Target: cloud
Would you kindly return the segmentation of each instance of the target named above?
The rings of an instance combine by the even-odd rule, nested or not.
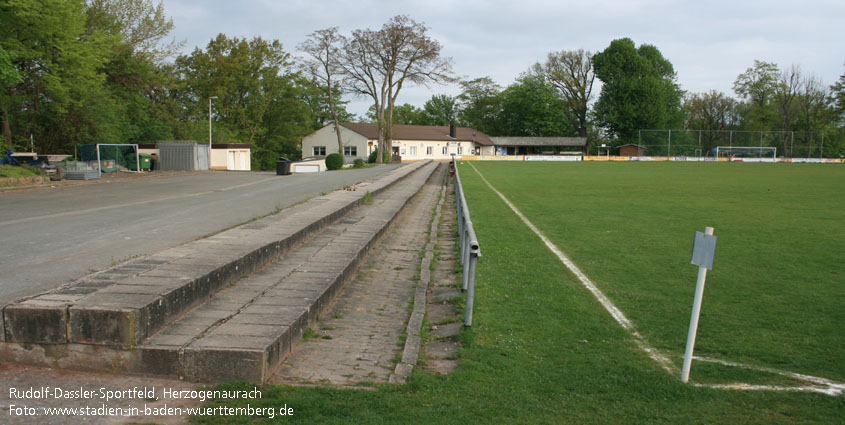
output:
[[[714,89],[733,95],[731,88],[737,75],[752,65],[755,59],[778,63],[783,69],[794,63],[832,85],[844,71],[845,2],[824,0],[788,1],[738,1],[622,0],[574,1],[430,0],[426,1],[350,0],[231,1],[165,0],[165,11],[174,18],[176,40],[187,39],[186,52],[206,45],[217,33],[250,38],[254,36],[281,40],[287,51],[292,52],[312,31],[338,25],[343,33],[362,28],[377,29],[392,16],[403,13],[429,26],[431,36],[442,44],[444,56],[452,56],[456,73],[470,78],[489,76],[505,87],[535,62],[544,60],[548,52],[583,48],[594,52],[602,50],[614,39],[628,37],[638,44],[654,44],[674,66],[683,89],[697,93]],[[435,93],[457,94],[457,87],[404,88],[399,100],[420,106]],[[368,102],[354,101],[350,109],[361,115],[367,109]]]

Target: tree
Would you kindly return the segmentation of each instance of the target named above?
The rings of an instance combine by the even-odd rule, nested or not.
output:
[[[738,76],[734,83],[733,88],[739,98],[743,100],[744,104],[739,106],[744,128],[751,130],[770,130],[774,127],[775,113],[772,103],[774,98],[780,72],[776,64],[755,60],[754,65]]]
[[[335,94],[339,95],[336,85],[336,81],[343,69],[339,63],[340,55],[340,48],[345,42],[345,38],[339,34],[337,26],[316,31],[308,36],[307,40],[297,47],[309,56],[304,65],[306,72],[321,83],[325,87],[329,108],[334,125],[338,146],[338,152],[343,153],[343,143],[335,105]]]
[[[11,87],[23,81],[20,74],[15,68],[11,61],[10,55],[3,49],[2,45],[0,45],[0,84],[4,88]],[[8,106],[4,102],[1,112],[3,113],[2,126],[2,133],[6,149],[11,149],[11,129],[9,125],[10,120],[6,117],[9,112]]]
[[[181,118],[187,128],[186,134],[201,140],[207,129],[202,123],[207,119],[209,96],[218,96],[214,102],[215,140],[230,140],[253,144],[253,167],[257,169],[269,169],[280,154],[291,156],[298,155],[298,148],[292,147],[298,137],[315,130],[316,120],[309,110],[314,100],[306,100],[315,90],[307,79],[302,78],[293,70],[289,57],[278,40],[268,41],[258,37],[248,41],[219,34],[204,50],[196,49],[191,55],[177,57],[175,70],[181,77],[178,85],[174,85],[172,92],[181,102],[184,113]]]
[[[194,112],[194,118],[206,117],[207,100],[212,96],[219,96],[214,103],[218,119],[230,131],[234,138],[246,143],[252,143],[262,124],[262,119],[270,104],[282,90],[286,79],[290,79],[292,72],[289,57],[278,40],[270,42],[257,37],[249,41],[220,34],[209,43],[205,51],[197,49],[189,56],[180,56],[176,62],[177,72],[183,76],[187,91],[182,93],[188,109]]]
[[[836,112],[840,122],[845,122],[845,72],[840,77],[838,81],[832,85],[830,89],[832,94],[834,106]]]
[[[85,134],[79,131],[79,120],[65,121],[69,113],[82,111],[88,101],[102,98],[104,76],[98,71],[109,54],[113,41],[99,32],[86,31],[84,1],[44,0],[14,0],[0,3],[0,44],[16,74],[5,78],[0,89],[0,109],[5,146],[12,150],[14,138],[29,140],[29,135],[35,135],[40,149],[60,149]],[[101,130],[103,126],[88,128],[86,132]],[[65,128],[68,123],[72,128]]]
[[[692,93],[687,95],[684,102],[683,108],[687,116],[685,128],[691,130],[723,131],[735,128],[738,124],[737,103],[733,98],[727,96],[723,93],[713,90],[703,93]]]
[[[385,152],[392,137],[393,109],[399,94],[405,83],[420,84],[451,82],[451,60],[440,56],[441,45],[426,34],[428,30],[424,25],[402,15],[390,19],[379,31],[368,30],[355,30],[344,48],[341,63],[346,75],[346,80],[354,93],[372,97],[376,111],[376,120],[379,130],[378,152]],[[383,155],[377,154],[377,162],[382,162]]]
[[[733,85],[733,89],[741,98],[761,107],[768,105],[774,94],[780,72],[776,64],[755,60],[754,65],[738,76]]]
[[[427,125],[446,126],[452,124],[457,124],[457,103],[455,98],[447,95],[433,95],[425,104],[422,111],[422,124]]]
[[[676,82],[676,76],[672,64],[664,58],[656,47],[644,44],[637,48],[631,39],[625,38],[612,41],[609,47],[593,56],[593,62],[596,76],[603,82],[602,92],[595,107],[596,119],[618,140],[628,142],[636,141],[639,129],[665,129],[681,125],[682,115],[680,109],[681,90]]]
[[[156,5],[150,0],[88,0],[87,16],[89,29],[100,30],[107,34],[119,36],[121,42],[129,47],[134,55],[140,56],[154,63],[159,63],[165,59],[174,55],[183,47],[184,43],[173,40],[164,44],[163,39],[174,29],[173,20],[166,17],[161,0]]]
[[[739,123],[739,119],[736,100],[720,92],[713,90],[705,93],[692,93],[687,95],[682,108],[687,115],[685,128],[689,130],[704,130],[702,141],[703,149],[708,150],[716,146],[717,132],[734,129]]]
[[[462,92],[457,98],[458,106],[458,119],[462,124],[476,129],[492,136],[500,135],[498,129],[500,125],[499,117],[502,109],[500,95],[503,89],[488,77],[482,77],[471,80],[461,82]]]
[[[595,77],[592,62],[592,56],[590,52],[580,49],[576,51],[563,51],[549,53],[546,62],[542,64],[536,63],[532,69],[534,73],[544,76],[547,81],[559,90],[565,101],[566,108],[569,121],[575,125],[578,136],[587,137],[587,126],[589,105],[592,95],[592,90]]]
[[[416,107],[410,104],[406,103],[401,105],[395,105],[393,113],[393,118],[394,124],[407,125],[429,125],[422,109]],[[368,109],[366,117],[371,123],[376,123],[376,118],[377,112],[374,105],[369,107]]]
[[[548,137],[561,136],[573,136],[577,134],[567,119],[565,101],[561,97],[557,89],[545,80],[542,76],[532,75],[523,75],[513,84],[508,87],[501,95],[501,102],[502,108],[500,117],[501,125],[500,131],[502,135],[513,136]]]

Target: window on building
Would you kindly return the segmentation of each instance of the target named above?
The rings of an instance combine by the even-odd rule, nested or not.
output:
[[[357,146],[344,146],[344,155],[347,156],[357,156]]]
[[[416,146],[411,146],[410,149],[410,155],[412,156],[416,156],[417,154],[417,150]]]
[[[447,155],[448,153],[448,146],[444,146],[442,149],[442,153],[443,155]]]
[[[326,156],[326,147],[324,146],[314,146],[313,149],[313,156]]]
[[[461,155],[463,150],[462,146],[458,146],[457,150],[457,154],[460,155]]]
[[[433,147],[430,146],[426,148],[426,155],[432,155],[433,151]]]

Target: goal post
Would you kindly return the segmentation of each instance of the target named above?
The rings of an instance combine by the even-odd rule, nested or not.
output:
[[[767,159],[776,160],[777,154],[777,147],[743,146],[717,146],[715,149],[715,156],[718,158],[738,158],[742,159],[749,158]]]
[[[138,144],[90,144],[81,146],[80,153],[80,161],[88,163],[91,168],[98,170],[99,174],[119,171],[140,172],[140,158]]]

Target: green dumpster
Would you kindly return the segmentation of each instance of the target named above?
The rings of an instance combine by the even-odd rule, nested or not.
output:
[[[137,171],[138,164],[140,165],[140,169],[144,171],[149,171],[151,168],[151,155],[142,153],[138,157],[138,161],[136,162],[136,153],[128,153],[126,157],[127,166],[130,170]]]

